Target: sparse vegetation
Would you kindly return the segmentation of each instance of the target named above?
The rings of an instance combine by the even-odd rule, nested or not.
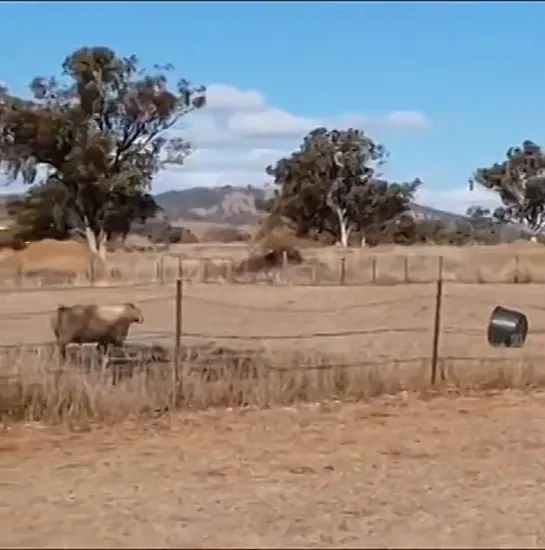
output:
[[[116,387],[109,384],[110,373],[99,370],[85,374],[76,365],[60,370],[53,359],[34,354],[3,357],[0,367],[0,422],[19,420],[44,422],[79,427],[98,422],[110,423],[143,416],[152,417],[175,408],[200,409],[215,407],[235,407],[255,405],[261,407],[328,400],[355,401],[403,391],[426,392],[429,385],[429,362],[417,360],[403,365],[394,361],[373,366],[315,354],[289,353],[270,355],[250,350],[231,350],[214,346],[185,348],[183,384],[176,390],[173,386],[172,364],[132,364],[129,373]],[[462,392],[497,389],[545,387],[545,375],[537,365],[528,358],[515,367],[505,361],[479,361],[479,368],[454,369],[448,359],[441,367],[454,373],[449,379],[449,388]]]
[[[525,225],[537,236],[545,226],[545,152],[535,143],[527,139],[520,147],[512,147],[508,149],[505,160],[490,167],[477,169],[470,181],[470,185],[477,184],[499,195],[504,206],[499,208],[493,213],[493,217],[501,223],[519,222]]]
[[[352,232],[367,232],[370,228],[382,225],[408,210],[408,206],[421,182],[417,180],[410,183],[396,184],[380,179],[377,171],[384,162],[387,155],[386,150],[361,131],[354,129],[340,131],[317,128],[307,135],[299,149],[288,158],[280,159],[275,165],[268,168],[268,173],[273,177],[276,188],[274,197],[264,205],[272,218],[278,220],[287,219],[293,226],[297,235],[315,238],[324,233],[332,235],[346,248]]]
[[[124,57],[105,47],[83,47],[67,57],[62,65],[63,82],[54,78],[35,77],[29,86],[34,98],[30,100],[15,96],[3,88],[0,92],[0,163],[11,179],[21,178],[26,183],[39,185],[31,190],[28,197],[12,205],[12,210],[21,223],[20,231],[54,236],[49,231],[63,233],[69,228],[84,237],[92,251],[105,259],[108,234],[113,231],[127,234],[131,220],[151,216],[157,209],[152,197],[146,193],[154,176],[164,162],[181,164],[190,150],[190,144],[179,138],[169,138],[163,133],[182,117],[205,105],[205,88],[192,86],[186,79],[180,79],[174,92],[169,89],[168,73],[173,66],[156,67],[153,73],[143,71],[136,56]],[[159,159],[161,153],[166,153],[166,162]]]
[[[230,243],[237,242],[246,242],[250,240],[250,235],[234,226],[226,227],[215,227],[211,226],[205,231],[201,238],[202,242]]]
[[[433,214],[412,202],[421,180],[403,183],[385,181],[380,173],[387,151],[362,131],[318,128],[307,134],[300,149],[267,169],[277,188],[274,196],[266,201],[262,190],[241,188],[198,189],[152,197],[149,186],[160,167],[159,153],[166,153],[168,162],[182,163],[190,148],[183,139],[167,140],[163,134],[178,118],[204,106],[205,89],[182,81],[175,94],[168,91],[166,73],[143,76],[135,58],[122,58],[107,48],[82,48],[67,58],[63,66],[67,86],[42,78],[33,81],[34,99],[26,101],[3,91],[0,100],[0,163],[12,178],[20,177],[30,185],[24,195],[10,198],[5,206],[14,223],[0,234],[0,272],[2,284],[21,287],[6,297],[4,342],[52,338],[46,318],[64,297],[53,292],[24,294],[24,287],[72,288],[67,301],[117,303],[125,299],[142,306],[146,326],[134,335],[144,341],[157,337],[164,344],[112,357],[109,368],[101,371],[95,358],[75,358],[62,368],[48,344],[0,352],[0,429],[30,421],[67,426],[75,432],[124,421],[153,423],[182,408],[186,415],[204,409],[244,407],[268,408],[306,403],[321,410],[334,402],[359,402],[385,395],[406,402],[408,394],[426,399],[443,391],[463,393],[545,387],[545,374],[529,353],[505,359],[487,349],[476,321],[484,326],[493,303],[505,292],[505,283],[518,283],[509,296],[526,296],[528,309],[536,302],[530,283],[545,281],[539,248],[496,247],[492,257],[482,245],[501,244],[523,234],[512,222],[524,223],[535,236],[544,223],[543,152],[531,141],[509,151],[504,164],[476,171],[474,181],[500,194],[506,208],[493,212],[475,205],[465,217]],[[432,297],[439,264],[444,281],[458,283],[447,290],[441,320],[439,382],[430,393]],[[173,280],[183,277],[183,354],[176,374],[171,346],[174,331]],[[410,255],[390,254],[395,246],[412,246]],[[466,287],[457,295],[459,283],[479,283],[479,288]],[[50,171],[42,178],[37,166],[46,165]],[[494,289],[481,283],[502,283],[500,291]],[[193,220],[201,221],[201,230],[191,229]],[[184,204],[176,204],[175,196],[186,196]],[[423,283],[410,288],[397,283]],[[531,342],[538,353],[543,344]]]
[[[173,65],[144,67],[137,58],[103,46],[84,46],[65,57],[58,77],[36,76],[22,95],[19,82],[0,84],[0,174],[26,191],[0,201],[0,321],[0,484],[4,498],[2,534],[6,547],[184,547],[533,546],[545,540],[539,472],[545,446],[543,394],[545,389],[545,309],[540,303],[545,274],[545,253],[536,242],[545,228],[545,151],[531,140],[509,149],[501,162],[477,169],[469,181],[495,194],[504,206],[495,210],[473,204],[463,216],[414,203],[427,182],[388,180],[384,169],[390,154],[376,136],[430,127],[423,112],[349,113],[354,99],[342,97],[350,86],[365,99],[374,89],[366,56],[359,55],[366,84],[352,86],[354,68],[323,72],[353,47],[341,37],[341,47],[324,45],[313,84],[298,94],[330,94],[344,114],[307,112],[303,121],[274,109],[257,90],[214,85],[208,118],[195,112],[206,108],[207,90],[183,78],[173,82]],[[505,301],[531,317],[531,332],[522,349],[493,347],[485,337],[492,309]],[[120,44],[123,26],[144,49],[166,20],[154,4],[141,28],[130,4],[126,10],[103,10]],[[433,113],[443,130],[411,144],[411,165],[432,159],[431,173],[440,173],[445,156],[434,149],[454,127],[452,113],[463,114],[460,108]],[[308,131],[313,121],[361,121],[365,128],[317,127],[304,136],[298,149],[264,169],[265,158],[283,149],[301,122]],[[186,136],[207,147],[196,163],[206,161],[208,170],[174,179],[157,177],[168,164],[182,165],[194,148]],[[181,62],[193,61],[199,74],[215,79],[182,24]],[[43,28],[44,41],[72,35],[82,23],[75,18],[69,33],[56,29],[53,12]],[[220,27],[229,43],[228,21],[216,20],[205,19],[210,35]],[[382,63],[397,74],[386,85],[407,91],[398,66]],[[185,188],[187,182],[230,181],[238,185]],[[284,101],[300,78],[282,82]],[[27,43],[34,26],[30,17],[20,32]],[[263,187],[242,186],[250,173],[257,185],[272,177]],[[155,194],[166,181],[182,188]],[[221,157],[230,170],[226,176],[214,161]],[[249,162],[247,175],[237,168],[240,157]],[[489,106],[504,127],[511,122]],[[422,97],[415,88],[403,100]],[[279,41],[272,29],[263,40]],[[287,74],[277,63],[274,78]],[[462,164],[468,156],[450,154]]]

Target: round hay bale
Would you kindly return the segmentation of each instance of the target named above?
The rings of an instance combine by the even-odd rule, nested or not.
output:
[[[244,273],[255,273],[269,270],[275,268],[287,267],[289,265],[301,265],[304,260],[300,251],[296,247],[281,245],[277,245],[273,247],[263,247],[252,251],[248,258],[244,259],[235,266],[235,273],[239,274]],[[287,261],[287,265],[283,265],[285,260]]]
[[[488,341],[491,346],[496,347],[512,347],[519,348],[523,346],[527,336],[528,330],[528,321],[526,317],[523,313],[505,308],[501,306],[497,306],[492,313],[488,328]]]

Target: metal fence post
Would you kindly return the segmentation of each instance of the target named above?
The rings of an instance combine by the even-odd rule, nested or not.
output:
[[[438,361],[439,359],[439,349],[441,326],[441,318],[443,287],[443,280],[442,276],[443,270],[443,256],[439,257],[438,270],[438,275],[436,283],[436,288],[435,305],[433,331],[432,344],[431,371],[431,383],[433,386],[436,382]],[[442,373],[442,378],[444,377],[444,373]]]
[[[182,315],[183,295],[182,278],[178,277],[176,280],[175,315],[175,345],[174,349],[173,382],[173,405],[175,406],[178,402],[178,398],[181,392],[183,392],[183,374],[181,371],[181,345],[182,323]]]

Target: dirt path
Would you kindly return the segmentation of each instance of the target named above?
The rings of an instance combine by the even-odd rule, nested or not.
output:
[[[77,435],[33,426],[11,428],[0,436],[1,487],[0,524],[3,546],[108,546],[249,547],[312,546],[533,547],[545,545],[543,485],[545,456],[545,394],[521,395],[506,393],[488,398],[440,398],[426,402],[414,399],[383,401],[368,405],[309,406],[282,410],[188,414],[145,426],[126,425]]]

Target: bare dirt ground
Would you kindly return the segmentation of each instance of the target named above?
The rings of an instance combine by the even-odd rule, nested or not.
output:
[[[250,348],[256,346],[272,350],[316,350],[357,360],[420,357],[430,357],[435,295],[435,285],[411,285],[364,287],[314,287],[247,285],[206,285],[189,283],[184,286],[183,313],[184,342],[214,340],[228,346]],[[541,305],[542,285],[472,285],[445,283],[442,313],[442,333],[440,348],[442,356],[468,357],[477,356],[527,358],[537,355],[545,356],[545,303]],[[35,343],[51,341],[50,315],[60,302],[66,305],[83,302],[116,303],[132,301],[144,311],[145,322],[131,329],[130,337],[134,340],[168,344],[174,340],[175,299],[173,285],[132,287],[29,291],[2,294],[2,304],[0,337],[2,344]],[[530,321],[530,335],[525,347],[519,350],[492,350],[486,342],[486,328],[493,308],[499,304],[525,311]]]
[[[135,547],[432,547],[543,547],[545,540],[543,492],[545,395],[506,392],[482,397],[440,397],[427,401],[413,397],[383,399],[367,404],[327,404],[268,411],[223,411],[183,414],[144,426],[126,424],[85,433],[68,434],[60,429],[16,425],[0,435],[1,485],[0,525],[3,547]]]

